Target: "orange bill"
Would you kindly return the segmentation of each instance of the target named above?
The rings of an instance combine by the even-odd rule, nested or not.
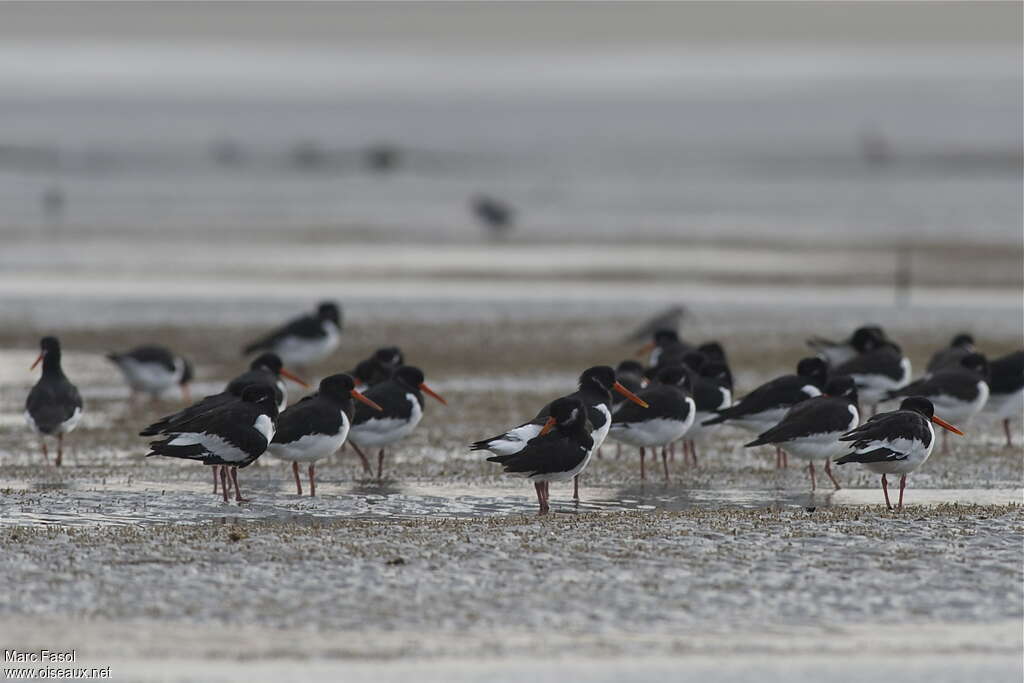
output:
[[[441,396],[428,387],[424,382],[419,385],[420,390],[434,398],[443,404],[447,406],[447,401]]]
[[[308,388],[308,384],[298,376],[283,368],[280,369],[280,375],[300,385],[300,386]]]
[[[656,347],[656,342],[652,341],[646,344],[642,347],[636,351],[635,356],[642,356],[649,353]]]
[[[352,389],[350,393],[353,398],[373,408],[378,411],[383,411],[382,407],[371,399],[367,397],[356,389]]]
[[[39,355],[30,367],[30,370],[34,369],[43,359],[45,355],[45,353],[40,353]]]
[[[539,436],[543,436],[550,432],[552,428],[556,425],[556,419],[553,417],[549,417],[543,427],[539,435]]]
[[[958,435],[964,436],[964,433],[957,428],[938,417],[934,415],[931,419],[932,422]]]
[[[650,407],[647,403],[617,381],[613,384],[612,388],[619,393],[631,401],[645,408]]]

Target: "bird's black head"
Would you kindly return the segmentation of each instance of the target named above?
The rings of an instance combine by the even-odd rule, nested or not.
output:
[[[40,353],[29,369],[34,369],[41,361],[43,364],[43,372],[44,374],[58,370],[60,366],[61,354],[60,344],[57,338],[52,336],[47,336],[40,339]]]
[[[392,378],[402,383],[414,388],[418,388],[425,380],[424,373],[419,368],[412,366],[401,366],[395,370]]]
[[[340,327],[341,323],[341,313],[340,308],[337,303],[328,301],[319,303],[317,310],[317,318],[323,321],[331,321]]]
[[[321,380],[318,390],[320,394],[337,401],[343,401],[351,398],[351,393],[355,386],[355,381],[350,375],[342,373],[332,375],[328,376]]]
[[[689,390],[691,385],[690,378],[690,372],[685,367],[679,366],[672,366],[661,369],[657,374],[654,380],[658,383],[677,387],[685,390]]]
[[[816,357],[808,357],[799,361],[797,368],[797,375],[809,379],[815,380],[820,384],[824,383],[828,374],[828,365],[823,359]]]
[[[404,364],[404,356],[402,352],[398,347],[393,346],[391,347],[383,347],[376,350],[371,358],[382,366],[389,368],[395,368]]]
[[[277,354],[268,352],[260,355],[253,360],[250,365],[250,369],[255,370],[267,370],[276,375],[280,374],[283,364],[280,358]]]
[[[973,348],[975,344],[975,341],[972,335],[968,333],[959,333],[953,337],[950,346],[957,348]]]
[[[644,366],[638,361],[626,359],[620,362],[616,368],[617,375],[626,374],[642,375],[644,371]]]
[[[257,384],[246,387],[242,392],[241,399],[244,402],[251,403],[271,409],[275,416],[277,412],[277,405],[275,393],[273,388],[264,384]]]
[[[654,344],[657,346],[665,346],[663,345],[674,343],[679,341],[678,331],[670,329],[660,329],[654,332],[653,337]]]
[[[586,411],[583,403],[579,399],[566,397],[557,399],[550,404],[550,415],[555,421],[559,428],[569,428],[575,426],[582,420],[586,420]]]
[[[931,401],[923,397],[916,396],[910,397],[903,400],[900,405],[900,410],[914,411],[923,415],[930,420],[934,415],[934,407]]]
[[[697,351],[691,351],[684,354],[681,360],[681,363],[692,371],[696,372],[700,370],[709,359],[703,354]]]
[[[873,325],[859,327],[851,337],[850,343],[853,348],[862,353],[874,350],[880,346],[887,338],[881,327]]]
[[[48,354],[55,353],[59,354],[61,350],[59,340],[53,336],[45,336],[40,341],[40,349],[43,354]]]
[[[846,375],[837,375],[830,378],[824,388],[824,394],[828,396],[846,398],[855,403],[858,399],[857,386],[853,379]]]
[[[372,359],[368,359],[359,362],[351,372],[352,376],[363,384],[371,385],[380,381],[385,378],[385,372],[380,366],[378,362]]]
[[[697,349],[698,352],[704,355],[707,360],[713,360],[722,363],[726,363],[726,358],[723,346],[718,341],[712,341],[700,345]]]
[[[579,376],[579,389],[590,388],[595,388],[605,392],[610,392],[616,381],[616,377],[615,370],[609,366],[594,366],[586,370]]]
[[[961,359],[960,364],[963,367],[974,372],[983,377],[988,377],[989,373],[989,365],[985,356],[978,353],[969,353]]]

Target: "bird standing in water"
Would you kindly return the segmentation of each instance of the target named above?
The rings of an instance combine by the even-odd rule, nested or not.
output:
[[[25,415],[26,421],[33,430],[40,435],[44,462],[48,461],[48,452],[45,437],[54,435],[58,442],[55,466],[62,466],[64,435],[75,429],[82,416],[83,403],[77,387],[68,380],[62,369],[60,344],[57,338],[49,336],[42,338],[40,345],[41,351],[30,369],[34,369],[41,361],[43,366],[41,377],[31,390],[27,398]]]

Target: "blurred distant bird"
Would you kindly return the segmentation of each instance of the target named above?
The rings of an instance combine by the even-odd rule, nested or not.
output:
[[[962,358],[975,351],[975,342],[973,336],[967,333],[958,333],[952,340],[949,346],[935,352],[929,361],[926,367],[926,372],[930,373],[938,369],[946,366],[957,365]]]
[[[993,360],[989,363],[989,381],[990,395],[984,411],[998,419],[1002,419],[1008,447],[1012,447],[1010,422],[1014,419],[1019,420],[1024,416],[1024,348]]]
[[[383,347],[376,350],[370,357],[359,362],[353,370],[348,373],[356,379],[359,384],[370,386],[380,383],[390,378],[395,370],[405,363],[404,353],[397,347]]]
[[[279,415],[276,430],[268,450],[272,456],[291,462],[298,495],[302,495],[299,467],[300,462],[308,464],[308,477],[310,496],[315,496],[315,464],[338,450],[347,438],[354,412],[353,398],[380,412],[381,407],[356,390],[353,378],[345,374],[336,374],[325,378],[320,383],[318,391],[293,405]],[[369,469],[369,463],[363,460],[364,468]]]
[[[779,423],[761,434],[754,440],[744,445],[748,447],[770,444],[783,449],[790,455],[807,461],[812,492],[816,489],[814,460],[825,460],[825,470],[836,490],[841,487],[831,471],[831,459],[846,450],[846,445],[840,442],[839,438],[859,424],[856,385],[850,377],[834,376],[826,385],[824,395],[808,399],[793,406]]]
[[[587,410],[580,399],[572,397],[562,397],[550,403],[550,414],[538,434],[527,442],[524,447],[515,453],[491,456],[486,460],[501,464],[506,473],[517,474],[530,479],[534,484],[541,514],[549,511],[549,482],[573,480],[585,467],[595,447],[592,435],[592,426],[587,417]]]
[[[25,419],[30,427],[40,435],[44,462],[49,457],[45,440],[45,436],[57,436],[58,447],[55,465],[62,466],[63,435],[70,432],[78,425],[82,415],[83,403],[77,387],[69,381],[62,370],[60,343],[56,337],[43,337],[40,343],[41,351],[30,369],[34,369],[41,361],[43,365],[41,377],[31,390],[26,401]]]
[[[401,160],[401,151],[397,146],[386,143],[377,143],[367,148],[364,152],[363,157],[365,165],[369,170],[380,173],[392,171],[396,169]]]
[[[479,222],[488,232],[491,237],[500,239],[506,237],[509,231],[514,227],[516,216],[515,210],[508,204],[491,196],[483,195],[477,195],[471,198],[470,205],[471,210]]]
[[[807,340],[807,344],[822,358],[834,367],[846,362],[860,354],[878,347],[888,339],[880,326],[872,325],[859,327],[848,339],[841,341],[834,341],[816,336]]]
[[[131,390],[131,397],[133,401],[137,393],[148,394],[155,399],[174,386],[180,387],[183,401],[191,402],[188,385],[193,378],[193,367],[190,361],[173,353],[170,349],[157,345],[144,345],[122,353],[112,352],[105,356],[118,367]]]
[[[274,436],[278,413],[273,389],[265,384],[246,387],[238,401],[233,401],[195,415],[177,424],[172,431],[163,433],[166,438],[150,443],[151,452],[147,454],[195,460],[214,467],[215,478],[219,467],[223,499],[228,500],[229,474],[237,502],[246,502],[240,493],[237,478],[237,469],[247,467],[264,453]]]
[[[341,326],[341,311],[337,303],[329,301],[319,303],[316,313],[299,316],[243,348],[246,355],[257,351],[269,351],[278,355],[284,364],[305,369],[329,356],[339,346]]]
[[[688,314],[688,310],[683,306],[673,306],[658,313],[651,318],[626,337],[625,341],[629,343],[637,342],[650,337],[660,330],[672,330],[678,332],[684,319]]]
[[[879,341],[877,337],[872,337],[860,354],[832,368],[832,374],[851,376],[857,385],[859,396],[865,408],[871,406],[871,414],[876,413],[878,403],[888,398],[890,393],[905,387],[911,380],[911,362],[898,345],[890,341]]]
[[[934,431],[931,425],[935,423],[956,434],[963,435],[960,430],[934,415],[934,406],[927,398],[912,397],[904,400],[898,410],[875,415],[865,423],[841,436],[839,441],[852,442],[853,451],[835,460],[836,464],[841,465],[852,462],[864,464],[870,470],[882,475],[881,482],[887,508],[893,510],[888,494],[887,474],[901,474],[898,508],[902,508],[906,475],[924,464],[932,452],[934,444]]]
[[[695,418],[692,426],[688,429],[683,443],[684,453],[684,461],[688,451],[694,465],[697,466],[697,455],[696,444],[704,440],[715,425],[703,425],[704,421],[714,417],[719,410],[723,410],[732,405],[732,378],[728,366],[718,361],[711,360],[703,363],[697,371],[691,373],[692,394],[695,404]]]
[[[678,333],[673,329],[659,329],[653,333],[653,339],[636,351],[638,355],[648,354],[647,363],[649,367],[646,373],[649,378],[653,377],[659,369],[681,364],[685,355],[693,350],[689,344],[680,340]]]
[[[377,479],[382,479],[385,448],[411,434],[423,417],[424,403],[423,392],[447,406],[447,401],[426,385],[423,373],[418,367],[402,366],[395,371],[391,378],[367,389],[364,396],[379,406],[380,411],[365,404],[356,405],[353,421],[349,433],[349,441],[362,459],[367,460],[362,448],[376,447],[380,449],[378,454]]]

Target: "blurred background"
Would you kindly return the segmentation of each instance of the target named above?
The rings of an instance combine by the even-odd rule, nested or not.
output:
[[[794,305],[943,306],[992,310],[1018,324],[1022,283],[1022,7],[1020,3],[314,3],[4,3],[0,8],[0,304],[7,320],[39,325],[108,323],[116,316],[195,319],[197,300],[224,302],[207,310],[210,321],[264,321],[269,305],[293,312],[296,303],[332,296],[369,311],[390,300],[393,315],[451,313],[448,304],[497,306],[511,316],[524,305],[590,307],[596,299],[621,310],[679,302]]]

